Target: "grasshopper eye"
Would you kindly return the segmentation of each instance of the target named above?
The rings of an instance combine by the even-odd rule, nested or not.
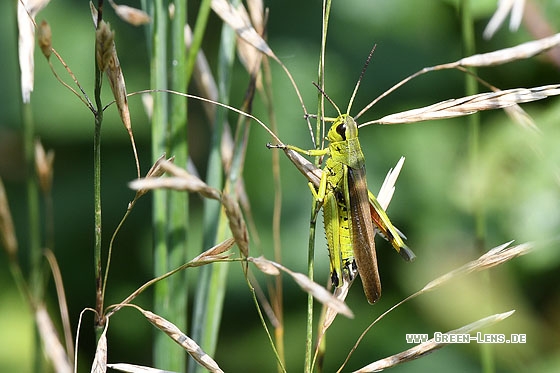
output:
[[[341,136],[343,140],[346,140],[346,123],[344,122],[342,123],[336,127],[336,132]]]

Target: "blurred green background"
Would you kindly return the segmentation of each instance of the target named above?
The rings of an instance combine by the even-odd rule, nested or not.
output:
[[[487,332],[527,334],[527,344],[490,346],[497,371],[557,371],[560,366],[560,310],[558,230],[560,224],[559,139],[560,98],[524,105],[543,133],[534,137],[511,121],[503,111],[482,113],[477,178],[470,170],[468,152],[469,130],[466,118],[392,126],[367,126],[359,132],[366,159],[370,189],[376,194],[386,173],[404,155],[406,159],[389,212],[392,220],[408,237],[408,243],[418,256],[414,263],[403,263],[384,240],[378,240],[378,257],[384,293],[377,305],[369,307],[357,282],[347,300],[356,317],[352,321],[340,317],[329,330],[325,370],[332,371],[338,367],[363,329],[387,308],[436,277],[481,255],[476,249],[472,200],[475,188],[483,197],[487,249],[511,240],[540,242],[539,250],[482,274],[471,275],[397,309],[370,331],[350,361],[347,371],[408,348],[404,334],[446,332],[493,313],[517,310],[513,316]],[[371,46],[378,45],[350,114],[354,114],[393,84],[424,67],[464,58],[458,1],[353,0],[333,3],[326,55],[326,92],[344,110]],[[92,147],[93,117],[81,102],[56,81],[42,55],[37,49],[32,110],[38,138],[56,153],[53,191],[56,235],[55,251],[63,275],[74,329],[81,309],[94,305],[94,283],[92,267],[93,227]],[[21,119],[15,2],[0,2],[2,58],[0,102],[0,175],[5,183],[19,241],[21,262],[26,264],[26,206],[21,141]],[[310,112],[315,111],[317,93],[311,82],[317,79],[321,26],[320,1],[269,1],[268,42],[293,74]],[[273,371],[275,363],[238,265],[229,272],[225,309],[216,359],[225,371]],[[150,196],[140,201],[117,238],[106,304],[118,302],[152,276]],[[114,107],[109,108],[103,125],[102,182],[105,246],[134,194],[126,184],[136,176],[129,140]],[[93,97],[93,27],[87,1],[54,1],[36,19],[50,22],[54,44],[89,95]],[[11,278],[4,253],[0,258],[0,371],[30,371],[33,346],[33,321]],[[283,263],[294,271],[305,272],[311,195],[300,173],[282,155]],[[273,202],[271,152],[264,146],[270,139],[260,127],[252,127],[244,176],[261,242],[251,249],[272,258],[271,226]],[[368,111],[359,122],[464,95],[464,75],[457,71],[436,72],[415,79]],[[152,327],[136,311],[123,310],[112,318],[109,333],[109,361],[150,365]],[[149,88],[149,66],[145,30],[124,23],[107,7],[104,16],[116,31],[116,45],[129,92]],[[479,75],[501,89],[558,83],[560,67],[544,56],[499,67],[479,69]],[[280,68],[272,62],[274,103],[282,141],[308,149],[312,146],[295,93]],[[299,371],[303,365],[306,294],[285,278],[286,365],[290,371]],[[452,345],[419,360],[399,367],[392,371],[481,371],[481,345]],[[509,47],[534,38],[523,25],[518,32],[510,32],[505,24],[490,42],[482,39],[482,31],[496,7],[496,1],[472,1],[478,53]],[[189,102],[189,152],[202,176],[205,172],[210,130],[197,102]],[[130,98],[131,114],[143,172],[150,168],[150,125],[138,95]],[[221,21],[212,14],[202,48],[215,68]],[[86,316],[79,351],[83,370],[92,362],[94,349],[91,316]],[[316,280],[324,284],[328,277],[328,259],[321,227],[318,232]],[[231,95],[232,106],[240,107],[249,78],[238,62]],[[560,1],[536,1],[554,33],[560,28]],[[191,232],[200,225],[200,198],[192,195]],[[56,297],[51,280],[47,295],[51,315],[57,315]],[[255,115],[268,122],[260,97],[255,98]],[[152,307],[149,291],[137,301],[147,308]],[[189,20],[194,20],[198,3],[189,4]],[[56,64],[58,73],[70,82],[60,65]],[[105,80],[105,103],[111,97]]]

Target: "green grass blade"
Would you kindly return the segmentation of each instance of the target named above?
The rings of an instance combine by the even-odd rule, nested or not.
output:
[[[224,299],[228,265],[213,264],[201,268],[200,275],[197,285],[192,325],[193,325],[192,336],[210,356],[214,355],[216,347]],[[235,33],[229,26],[223,25],[218,60],[218,101],[227,104],[229,100],[229,94],[231,82],[231,71],[235,54]],[[219,106],[216,112],[216,117],[212,134],[212,140],[208,164],[208,169],[206,181],[208,185],[221,190],[224,184],[220,148],[223,128],[227,112]],[[205,199],[204,204],[203,235],[203,247],[210,247],[224,238],[228,231],[225,216],[218,201]],[[190,360],[189,365],[189,371],[203,371]]]

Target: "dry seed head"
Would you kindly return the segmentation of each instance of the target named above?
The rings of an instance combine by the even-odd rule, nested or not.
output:
[[[9,207],[7,199],[5,192],[4,186],[0,178],[0,242],[7,252],[10,259],[15,259],[17,252],[18,248],[12,218]]]
[[[61,372],[68,373],[72,372],[72,368],[65,350],[59,338],[55,327],[44,305],[40,303],[35,311],[35,320],[45,353],[52,364],[56,372]]]
[[[262,256],[258,257],[254,257],[256,258],[251,257],[247,259],[254,264],[260,271],[266,274],[276,276],[280,275],[280,271],[274,264],[274,263],[268,260]]]
[[[184,190],[191,192],[198,193],[205,197],[217,200],[221,200],[221,192],[216,189],[209,186],[201,180],[184,169],[175,165],[169,161],[162,161],[159,166],[166,172],[173,176],[169,177],[161,178],[148,177],[131,181],[129,185],[130,188],[135,190],[148,189],[159,189],[161,188],[179,190]]]
[[[221,253],[222,254],[227,251],[235,244],[235,240],[233,238],[229,238],[215,246],[205,251],[196,257],[192,259],[189,263],[194,263],[204,261],[211,259],[219,258]]]
[[[37,29],[38,35],[38,42],[44,56],[49,60],[52,50],[52,34],[50,26],[47,22],[43,20],[39,26],[38,31]]]
[[[196,342],[186,335],[174,324],[162,317],[149,311],[139,309],[149,322],[153,324],[157,328],[165,333],[188,352],[197,362],[211,372],[224,372],[213,359],[201,349],[201,348]]]
[[[168,12],[170,21],[171,20],[173,20],[175,16],[175,5],[174,3],[170,3],[168,7]]]
[[[50,150],[46,153],[40,141],[36,139],[35,144],[35,165],[39,183],[43,193],[47,193],[51,190],[53,175],[54,151]]]
[[[232,233],[238,246],[244,257],[249,256],[249,250],[248,233],[246,224],[237,200],[229,195],[225,193],[222,196],[222,201],[229,224]]]
[[[124,78],[118,57],[114,41],[114,33],[110,28],[109,24],[102,21],[96,31],[96,58],[99,70],[105,72],[107,76],[118,109],[119,115],[129,135],[133,150],[137,166],[137,176],[140,177],[140,170],[134,138],[131,126],[130,114],[128,105],[126,88]]]
[[[162,176],[165,172],[165,171],[161,166],[161,165],[163,161],[164,163],[166,154],[165,153],[160,156],[152,166],[148,172],[147,171],[146,177],[158,177]],[[175,158],[175,156],[171,156],[167,161],[173,163]]]
[[[159,157],[149,170],[146,175],[146,178],[157,178],[161,176],[165,173],[165,170],[161,167],[161,163],[165,161],[165,158],[166,154],[164,153]],[[135,198],[139,198],[140,197],[147,193],[149,189],[145,188],[138,190]],[[173,156],[166,161],[170,162],[173,162],[175,157]]]
[[[147,13],[139,9],[124,5],[118,5],[111,0],[109,1],[115,12],[118,16],[126,22],[135,26],[138,26],[149,23],[151,19],[150,18]]]
[[[109,64],[109,62],[112,56],[112,52],[114,41],[114,32],[110,29],[110,25],[104,21],[101,21],[96,31],[96,58],[98,66],[100,71],[105,71]]]

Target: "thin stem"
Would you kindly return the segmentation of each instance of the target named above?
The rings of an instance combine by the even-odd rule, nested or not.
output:
[[[324,117],[324,101],[325,97],[322,93],[325,89],[325,78],[324,73],[325,57],[326,41],[330,11],[331,4],[331,0],[324,0],[322,10],[323,14],[321,48],[318,72],[318,80],[321,89],[318,93],[318,107],[317,111],[319,114],[317,118],[316,129],[315,144],[316,148],[323,147],[324,141],[321,135],[324,131],[325,124]],[[307,319],[305,365],[304,372],[311,372],[313,369],[312,365],[313,361],[313,307],[314,301],[313,296],[309,293],[307,307]],[[314,277],[314,262],[316,218],[320,207],[316,201],[313,201],[310,220],[309,246],[308,253],[308,276],[312,281]],[[320,167],[321,160],[319,156],[315,158],[315,166]]]
[[[99,312],[97,316],[101,316],[100,312],[103,308],[103,300],[101,296],[102,292],[101,255],[102,231],[101,197],[101,152],[100,148],[101,142],[101,127],[103,114],[100,110],[95,117],[94,144],[94,229],[94,268],[96,287],[96,310]],[[97,320],[98,324],[101,320]]]
[[[272,223],[273,231],[274,260],[278,263],[282,263],[281,221],[282,211],[282,194],[280,160],[280,152],[272,152],[272,169],[274,189],[274,198],[273,219]],[[273,291],[271,295],[271,300],[273,307],[275,316],[278,320],[278,324],[275,328],[275,338],[279,357],[283,366],[278,365],[278,370],[282,371],[285,364],[284,331],[283,304],[283,289],[281,276],[275,276],[274,281]],[[266,104],[268,111],[268,115],[273,132],[277,132],[278,128],[274,111],[272,85],[272,79],[270,66],[268,58],[263,58],[263,71],[266,83],[264,84],[266,100]]]
[[[167,196],[167,207],[168,219],[165,225],[167,230],[166,234],[168,255],[168,262],[167,269],[179,266],[187,261],[188,223],[188,194],[180,191],[168,191]],[[168,54],[173,62],[169,68],[170,72],[170,87],[175,90],[182,91],[186,90],[187,82],[185,67],[186,61],[186,56],[184,38],[184,29],[186,21],[186,0],[174,0],[175,8],[175,15],[171,22],[170,29],[171,49]],[[187,168],[187,100],[179,96],[174,95],[169,98],[169,115],[168,154],[175,156],[175,163],[181,167]],[[187,275],[185,271],[168,278],[169,290],[167,301],[169,305],[168,316],[180,330],[186,330],[187,324]],[[184,370],[186,362],[186,355],[173,353],[170,369],[179,371]]]
[[[103,313],[102,282],[101,252],[102,238],[102,216],[101,193],[101,129],[103,118],[103,107],[101,99],[102,77],[103,72],[100,69],[95,58],[95,87],[94,91],[96,106],[97,107],[94,118],[94,142],[93,146],[94,156],[94,166],[93,184],[94,190],[94,267],[96,294],[96,319],[95,321],[96,331],[99,336],[103,329],[103,321],[102,317]]]
[[[474,196],[473,200],[474,208],[475,237],[476,237],[475,245],[480,253],[484,253],[485,241],[485,215],[483,202],[477,186],[480,172],[479,161],[480,114],[475,114],[468,117],[469,129],[469,151],[470,171]],[[463,0],[461,4],[462,16],[462,31],[464,51],[465,55],[474,55],[476,50],[475,45],[475,38],[473,20],[471,10],[471,4],[470,0]],[[488,344],[482,344],[480,349],[482,368],[483,372],[490,373],[495,371],[495,365],[492,351],[492,347]],[[478,93],[477,80],[472,76],[476,76],[476,71],[473,67],[467,70],[473,74],[465,75],[465,92],[467,96],[473,95]]]
[[[29,263],[31,272],[30,277],[30,289],[26,288],[26,283],[17,259],[10,260],[10,268],[17,284],[22,295],[26,295],[30,305],[43,298],[44,284],[44,279],[41,262],[42,262],[40,224],[39,199],[39,191],[37,178],[35,177],[34,156],[34,126],[32,112],[32,108],[30,103],[22,103],[22,110],[23,132],[25,158],[28,177],[26,181],[27,203],[28,237]],[[37,328],[35,328],[34,339],[35,349],[35,353],[33,357],[33,366],[36,371],[41,371],[45,368],[44,361],[41,351],[41,340]]]
[[[198,12],[197,18],[192,38],[192,42],[190,46],[188,55],[184,70],[187,78],[186,87],[190,81],[196,62],[196,58],[202,42],[210,12],[211,8],[211,0],[203,0],[199,7]]]

